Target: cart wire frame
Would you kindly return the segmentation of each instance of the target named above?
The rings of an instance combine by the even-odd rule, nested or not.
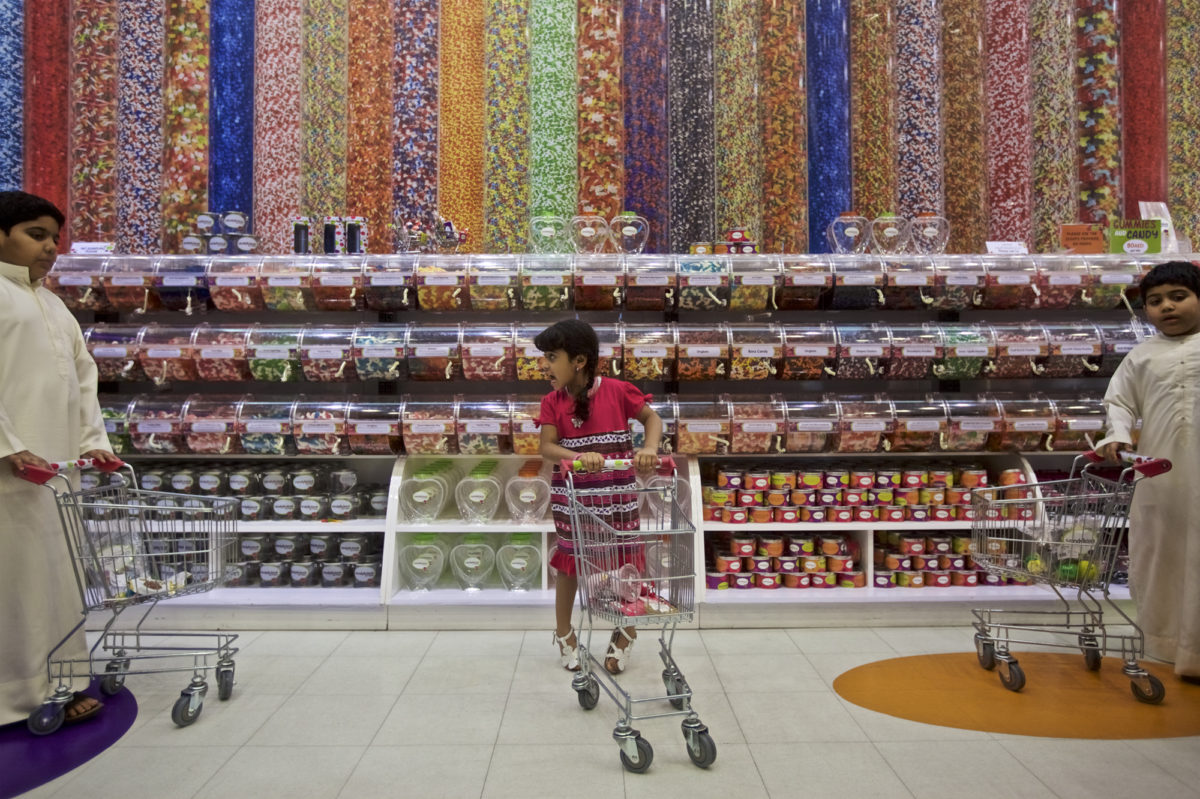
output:
[[[1048,586],[1058,601],[1056,610],[974,608],[974,641],[980,665],[988,671],[997,668],[1001,683],[1010,690],[1020,691],[1026,678],[1010,648],[1014,644],[1080,649],[1087,669],[1099,670],[1104,654],[1118,654],[1124,662],[1123,673],[1130,678],[1133,696],[1150,705],[1161,702],[1166,692],[1160,681],[1139,665],[1145,653],[1143,630],[1111,597],[1109,591],[1138,479],[1147,479],[1170,470],[1171,462],[1161,459],[1140,459],[1111,480],[1095,472],[1100,458],[1092,452],[1076,457],[1068,479],[979,489],[972,492],[976,519],[972,526],[972,555],[987,572]],[[1104,621],[1106,606],[1120,618],[1114,624]]]
[[[574,472],[580,465],[564,461],[561,466],[573,531],[580,606],[579,668],[571,682],[583,709],[594,709],[601,688],[616,704],[619,718],[613,732],[625,769],[637,773],[647,770],[653,758],[653,749],[632,725],[636,721],[682,715],[682,730],[689,756],[696,765],[706,769],[716,758],[716,745],[692,705],[693,693],[672,651],[677,626],[695,619],[695,559],[696,531],[680,501],[680,485],[673,460],[665,457],[660,463],[659,475],[641,486],[577,487]],[[603,656],[597,658],[592,641],[596,626],[646,629],[659,628],[658,640],[665,694],[635,699],[603,665]],[[632,461],[605,461],[604,470],[632,469]],[[606,652],[607,637],[603,638],[598,651]],[[673,709],[653,708],[667,702]]]
[[[120,463],[109,484],[75,490],[64,470],[93,466],[89,460],[65,464],[55,464],[52,476],[33,479],[53,492],[81,603],[81,619],[47,655],[47,676],[55,691],[29,718],[27,725],[32,733],[44,736],[57,730],[64,721],[66,705],[73,700],[72,682],[76,679],[99,677],[101,693],[112,696],[121,690],[128,675],[191,672],[191,679],[172,709],[172,719],[180,726],[188,726],[199,716],[208,687],[205,674],[215,670],[219,700],[230,698],[234,683],[237,633],[145,631],[143,625],[161,600],[207,592],[223,582],[225,565],[236,560],[236,501],[226,498],[189,495],[139,489],[133,467]],[[55,656],[87,622],[89,611],[110,613],[86,659]],[[145,608],[132,626],[116,627],[121,616],[136,605]]]

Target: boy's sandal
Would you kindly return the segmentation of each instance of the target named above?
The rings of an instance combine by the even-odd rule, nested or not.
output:
[[[578,655],[578,641],[573,628],[564,636],[558,636],[556,631],[552,631],[553,641],[558,645],[560,652],[560,661],[562,666],[569,671],[577,671],[580,667]],[[568,641],[574,637],[576,640],[575,644],[569,644]]]
[[[73,699],[67,704],[64,710],[64,717],[63,724],[68,725],[78,723],[93,717],[103,709],[103,704],[88,695],[81,692],[76,692]],[[83,711],[72,714],[71,709],[79,706],[89,700],[95,704]]]
[[[614,631],[610,641],[605,660],[605,669],[612,674],[620,674],[625,670],[627,661],[630,656],[636,639],[628,635],[623,628],[617,627]],[[626,642],[624,647],[617,647],[618,636],[623,637]]]

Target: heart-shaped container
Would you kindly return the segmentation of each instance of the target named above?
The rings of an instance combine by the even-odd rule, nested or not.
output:
[[[482,524],[490,523],[494,518],[499,507],[503,491],[501,481],[492,475],[477,475],[473,474],[461,479],[455,489],[455,498],[461,518],[468,522]]]
[[[422,534],[414,537],[408,545],[401,547],[399,554],[399,568],[405,583],[414,591],[429,591],[438,581],[444,572],[446,561],[446,551],[444,543],[439,540],[437,536],[430,534]]]
[[[467,591],[479,591],[495,569],[496,553],[494,548],[484,536],[470,535],[450,551],[450,560],[453,572],[461,587]]]
[[[930,255],[944,253],[947,246],[951,231],[950,221],[943,217],[934,215],[922,215],[912,221],[911,232],[911,241],[913,252]]]
[[[450,461],[438,461],[418,468],[403,480],[400,490],[400,505],[405,519],[410,522],[423,523],[435,521],[441,514],[452,494],[451,486],[458,483],[458,471]]]
[[[870,223],[865,217],[849,214],[843,214],[833,220],[828,226],[826,232],[827,240],[833,252],[838,253],[865,253],[870,243]]]
[[[506,588],[511,591],[527,591],[537,586],[541,571],[541,553],[531,534],[515,534],[509,537],[508,542],[497,550],[496,557],[497,569]]]
[[[568,227],[567,220],[560,216],[548,215],[531,217],[530,242],[532,251],[536,253],[562,253],[567,251],[569,247]]]
[[[623,213],[613,218],[609,224],[611,240],[616,250],[623,254],[639,254],[643,252],[647,244],[650,232],[650,224],[646,218],[633,213]]]
[[[885,215],[872,220],[870,228],[874,251],[881,254],[897,254],[905,252],[908,248],[911,236],[911,221],[902,217],[891,215]]]
[[[610,240],[610,233],[607,221],[601,217],[590,215],[573,216],[568,225],[568,234],[572,245],[576,253],[583,254],[598,254],[604,251]]]
[[[520,524],[532,524],[544,520],[550,499],[550,485],[545,478],[538,476],[516,476],[509,479],[505,487],[505,500],[512,520]]]

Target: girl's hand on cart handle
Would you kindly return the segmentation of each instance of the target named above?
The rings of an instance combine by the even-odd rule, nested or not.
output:
[[[15,476],[24,478],[28,469],[33,468],[44,470],[50,470],[51,466],[47,461],[27,450],[23,450],[12,454],[2,459],[7,462]]]
[[[601,471],[605,466],[605,459],[600,453],[592,452],[579,453],[572,464],[573,471],[585,471],[593,473]]]
[[[643,475],[648,475],[654,473],[657,469],[659,465],[659,458],[658,454],[655,450],[647,449],[640,449],[635,453],[634,461],[637,471]]]

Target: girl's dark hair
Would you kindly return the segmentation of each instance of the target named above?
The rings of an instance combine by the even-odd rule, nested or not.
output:
[[[0,195],[0,229],[9,234],[15,225],[36,220],[44,215],[55,220],[61,228],[65,221],[63,213],[52,203],[44,198],[21,191],[2,191]]]
[[[1151,289],[1164,285],[1179,285],[1187,288],[1200,297],[1200,267],[1193,263],[1185,261],[1171,261],[1159,264],[1152,268],[1141,281],[1140,288],[1143,298]]]
[[[534,344],[540,351],[547,352],[562,350],[572,359],[581,355],[586,359],[583,369],[585,378],[585,388],[575,399],[575,416],[582,421],[587,421],[590,414],[590,400],[587,393],[594,381],[599,357],[599,344],[597,335],[590,325],[577,319],[569,319],[560,321],[545,329],[535,337]]]

